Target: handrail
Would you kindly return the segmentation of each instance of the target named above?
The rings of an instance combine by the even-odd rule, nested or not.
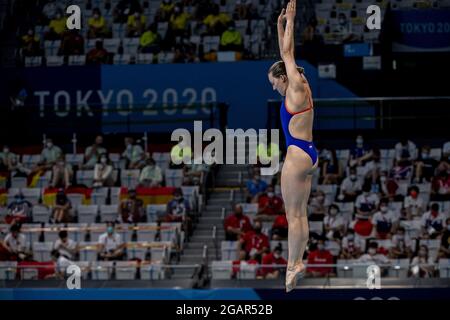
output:
[[[424,100],[450,100],[450,96],[432,96],[428,97],[424,96],[418,97],[409,97],[405,96],[403,97],[351,97],[329,98],[314,98],[314,102],[340,101],[415,101],[419,100],[423,101]],[[267,102],[281,102],[281,99],[268,99]]]

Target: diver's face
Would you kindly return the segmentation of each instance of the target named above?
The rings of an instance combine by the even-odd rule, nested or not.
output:
[[[278,91],[278,92],[281,96],[285,96],[286,95],[287,83],[287,77],[283,75],[284,76],[277,77],[279,78],[273,76],[272,73],[269,73],[268,76],[269,81],[271,84],[274,90]]]

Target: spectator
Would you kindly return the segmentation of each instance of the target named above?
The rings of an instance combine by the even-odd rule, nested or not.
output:
[[[344,234],[345,228],[345,222],[340,212],[339,207],[335,204],[331,204],[328,209],[328,214],[324,218],[323,224],[325,235],[328,240],[340,240]]]
[[[5,223],[8,224],[25,223],[30,221],[31,219],[32,204],[24,198],[24,197],[20,192],[14,196],[14,200],[8,207],[8,212],[5,218]]]
[[[442,170],[440,171],[439,171],[437,176],[432,179],[432,184],[431,193],[430,197],[432,201],[450,201],[450,177],[447,170]]]
[[[254,203],[257,202],[259,196],[266,191],[267,187],[267,183],[265,181],[261,180],[259,172],[256,172],[253,176],[253,178],[247,181],[246,186],[246,195],[247,201],[250,201]]]
[[[438,255],[438,260],[441,259],[449,259],[450,257],[450,217],[446,219],[446,228],[442,235],[441,239],[441,243]]]
[[[207,165],[203,163],[202,159],[200,158],[198,162],[202,162],[197,164],[196,165],[196,160],[192,161],[190,164],[186,164],[184,167],[183,174],[183,185],[200,185],[203,181],[204,176],[207,171],[208,171],[208,167]]]
[[[140,37],[146,28],[147,20],[146,16],[142,15],[140,10],[139,12],[139,10],[128,16],[127,23],[127,33],[128,37]]]
[[[38,56],[42,54],[42,51],[40,47],[40,36],[36,35],[34,30],[35,29],[31,28],[27,31],[27,35],[22,36],[21,40],[22,42],[21,46],[22,52],[22,56],[28,57],[31,56]]]
[[[411,186],[408,191],[409,196],[405,197],[403,206],[404,206],[405,211],[406,215],[406,219],[409,220],[420,217],[422,215],[424,206],[423,201],[419,196],[419,188],[416,186]]]
[[[350,154],[349,165],[350,167],[357,166],[363,166],[367,160],[371,158],[372,154],[372,153],[364,144],[364,140],[362,135],[358,135],[356,138],[356,143],[355,147],[351,150]]]
[[[115,6],[113,14],[114,18],[114,22],[119,23],[126,23],[129,16],[134,14],[136,12],[141,10],[141,6],[139,2],[139,0],[120,0],[116,7]]]
[[[396,233],[392,238],[392,245],[389,251],[389,258],[394,259],[403,259],[407,258],[410,259],[412,255],[412,241],[410,237],[406,235],[404,227],[398,227]]]
[[[325,197],[325,193],[321,190],[317,190],[313,196],[311,197],[310,204],[310,209],[311,215],[310,213],[309,220],[312,221],[323,221],[326,213],[328,209],[329,204]]]
[[[45,36],[46,40],[60,40],[66,30],[66,17],[61,13],[63,12],[58,11],[55,16],[49,23],[49,30],[46,34]]]
[[[143,221],[144,214],[143,201],[137,198],[136,190],[132,189],[128,189],[128,198],[121,201],[119,208],[119,218],[118,220],[122,223],[137,223]]]
[[[210,35],[219,35],[223,33],[231,19],[226,13],[222,13],[220,12],[220,8],[218,4],[213,4],[211,13],[203,20],[203,24],[206,25],[207,29],[207,34]]]
[[[414,179],[415,183],[422,183],[424,179],[428,182],[430,182],[432,177],[433,177],[436,169],[439,164],[437,160],[430,156],[431,151],[430,147],[426,145],[422,147],[421,152],[415,164],[415,169],[414,171],[415,175]]]
[[[353,229],[348,229],[347,231],[347,235],[343,237],[341,245],[341,248],[340,259],[356,259],[360,257],[364,247],[364,240],[363,240],[359,237],[355,237],[355,233]]]
[[[279,210],[277,216],[276,216],[272,226],[271,232],[272,236],[272,240],[283,240],[287,239],[288,233],[288,223],[284,209],[283,210]]]
[[[30,253],[27,248],[25,235],[21,234],[21,228],[19,224],[14,224],[10,226],[10,231],[5,237],[2,244],[6,252],[7,260],[21,261],[25,260],[30,257]]]
[[[329,250],[325,249],[325,239],[319,238],[316,245],[311,245],[312,249],[308,256],[308,260],[307,262],[308,266],[306,271],[308,276],[315,277],[336,276],[333,272],[333,268],[324,266],[313,266],[318,264],[322,265],[333,264],[334,262],[333,256]]]
[[[181,189],[177,188],[173,193],[174,197],[167,205],[167,209],[166,222],[176,222],[185,221],[188,229],[188,234],[190,235],[192,231],[192,221],[190,217],[191,210],[190,205],[188,200],[184,198]]]
[[[3,150],[0,154],[0,172],[4,172],[11,171],[14,169],[16,161],[17,161],[17,155],[10,151],[10,149],[6,144],[3,148]]]
[[[103,187],[111,187],[115,184],[114,177],[114,171],[112,163],[109,158],[108,154],[104,153],[98,159],[98,161],[94,168],[94,173],[93,186],[94,188]]]
[[[161,41],[161,37],[157,31],[157,26],[155,23],[151,23],[153,24],[150,24],[146,31],[141,35],[140,40],[140,45],[139,49],[141,53],[151,53],[155,54],[159,53],[161,49],[160,46]]]
[[[368,246],[367,253],[362,255],[358,260],[358,262],[365,263],[370,263],[379,265],[388,264],[390,263],[389,259],[383,254],[379,253],[378,250],[378,243],[376,242],[370,242]]]
[[[134,139],[130,137],[126,137],[125,140],[125,146],[126,146],[125,150],[122,154],[122,158],[125,159],[126,163],[126,167],[129,169],[138,169],[142,168],[145,164],[145,155],[144,151],[140,145],[134,142]]]
[[[103,146],[103,137],[99,134],[95,139],[95,140],[94,144],[86,148],[84,156],[84,160],[85,162],[83,166],[81,167],[84,169],[93,169],[98,162],[100,155],[108,153],[107,152],[107,151]]]
[[[379,149],[375,148],[370,153],[370,157],[368,157],[366,163],[365,161],[364,170],[364,174],[366,179],[370,181],[371,181],[375,186],[377,182],[381,172],[381,154]],[[374,192],[378,192],[381,190],[374,190]]]
[[[59,239],[58,239],[54,242],[53,249],[58,251],[60,255],[70,260],[74,260],[75,256],[77,252],[77,243],[73,240],[68,237],[68,234],[66,230],[63,230],[59,232]]]
[[[247,256],[251,256],[256,255],[259,261],[263,254],[267,252],[270,248],[269,237],[262,232],[262,225],[260,221],[255,221],[253,230],[249,230],[243,234],[240,240],[243,249],[247,254]]]
[[[161,185],[163,178],[161,168],[157,166],[154,159],[150,157],[146,161],[146,165],[142,170],[140,174],[139,181],[140,185],[144,187],[158,187]]]
[[[390,237],[395,231],[397,227],[398,223],[398,217],[393,211],[389,210],[389,200],[385,198],[380,200],[378,210],[373,216],[372,220],[372,224],[374,225],[376,233],[376,239],[386,239]]]
[[[230,215],[226,218],[224,222],[225,235],[227,241],[237,241],[240,236],[252,229],[250,220],[247,216],[243,214],[243,210],[241,204],[236,204],[234,207],[234,213]]]
[[[106,232],[100,235],[98,240],[99,248],[99,258],[102,260],[111,261],[118,260],[122,260],[124,256],[124,251],[126,244],[122,242],[122,237],[117,233],[115,231],[115,226],[113,222],[107,222],[107,228]]]
[[[110,36],[107,24],[105,18],[103,17],[99,8],[94,8],[93,11],[93,16],[88,19],[88,39],[103,38]]]
[[[62,156],[62,151],[59,147],[54,145],[52,139],[46,139],[45,147],[42,149],[40,160],[37,167],[33,169],[33,173],[41,170],[46,170],[51,169]]]
[[[82,36],[80,35],[78,30],[74,29],[68,31],[64,33],[62,40],[60,49],[59,53],[65,56],[74,55],[83,55],[84,53],[84,40]]]
[[[247,259],[247,255],[246,255],[245,251],[240,251],[239,254],[239,259],[232,262],[232,279],[235,279],[239,277],[239,274],[241,269],[241,265],[247,264],[248,265],[257,265],[260,263],[257,259],[256,255],[252,256],[251,257]],[[260,268],[256,273],[256,279],[263,279],[263,278],[261,270]]]
[[[275,247],[273,251],[263,256],[262,261],[262,265],[265,265],[262,269],[262,274],[265,279],[275,279],[279,278],[284,269],[288,262],[281,256],[282,252],[282,247],[281,243]],[[271,265],[274,267],[266,267],[266,265]],[[276,266],[282,266],[277,268]]]
[[[268,220],[273,221],[278,212],[282,211],[283,207],[283,200],[279,197],[275,195],[273,186],[268,186],[265,193],[260,196],[258,200],[258,214],[256,218],[259,220]]]
[[[350,174],[342,181],[340,188],[340,193],[338,197],[339,202],[340,201],[347,202],[351,202],[355,201],[356,197],[361,193],[362,185],[360,181],[357,177],[357,172],[356,167],[351,167],[349,171]]]
[[[372,232],[372,226],[371,219],[373,215],[376,211],[378,207],[379,203],[379,198],[377,194],[371,193],[371,185],[366,183],[362,189],[363,193],[356,198],[355,207],[356,205],[356,221],[353,228],[358,235],[365,237],[369,236]]]
[[[443,232],[445,227],[444,222],[446,217],[439,209],[439,203],[432,203],[430,210],[426,212],[422,215],[421,220],[422,234],[424,238],[429,238],[434,239],[440,236]]]
[[[433,258],[429,256],[428,247],[425,245],[421,245],[418,250],[417,254],[412,260],[410,265],[411,267],[411,275],[415,277],[426,278],[433,277],[434,273],[434,263]]]
[[[336,155],[336,152],[333,148],[332,150],[324,149],[321,153],[320,157],[322,161],[321,166],[321,174],[323,178],[322,184],[337,184],[339,178],[342,174],[340,165]]]
[[[236,30],[234,22],[230,22],[227,30],[222,33],[220,41],[220,50],[223,51],[242,51],[243,49],[243,42],[242,38],[241,33]]]
[[[382,196],[388,197],[391,201],[403,201],[404,199],[403,195],[397,195],[396,193],[399,187],[399,186],[395,179],[390,178],[387,171],[383,170],[380,174],[379,179],[378,177],[379,190]]]
[[[184,34],[187,29],[189,20],[190,20],[190,16],[188,13],[184,12],[183,8],[181,5],[177,4],[174,8],[169,20],[169,31],[172,37],[180,36],[184,35]]]
[[[95,48],[91,49],[87,54],[86,59],[86,64],[103,64],[108,62],[108,57],[109,53],[108,52],[103,46],[103,42],[101,40],[97,40],[95,44]]]
[[[53,274],[45,275],[45,279],[53,278],[60,279],[64,279],[68,267],[74,263],[68,259],[66,256],[62,255],[59,250],[55,249],[51,251],[51,257],[55,264],[55,269]]]
[[[63,156],[62,154],[53,166],[52,171],[52,179],[51,186],[57,188],[68,188],[71,184],[72,179],[73,175],[72,167],[68,164],[67,165],[65,161]]]
[[[411,166],[413,162],[413,161],[417,159],[417,148],[415,144],[411,141],[407,139],[404,138],[399,142],[395,145],[395,165],[397,166],[404,167]]]
[[[163,0],[161,3],[156,16],[156,21],[160,22],[164,22],[169,21],[170,18],[174,10],[175,6],[175,4],[171,1],[173,0]]]
[[[64,190],[60,189],[57,193],[55,203],[55,205],[53,209],[51,220],[51,222],[56,223],[65,223],[70,222],[71,218],[71,210],[72,206],[70,201],[64,191]]]

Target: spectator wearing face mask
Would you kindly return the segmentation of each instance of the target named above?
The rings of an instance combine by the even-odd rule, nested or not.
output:
[[[173,194],[174,198],[167,204],[167,215],[171,218],[168,218],[169,222],[182,221],[182,219],[186,217],[189,213],[190,211],[190,207],[189,202],[185,199],[184,198],[182,194],[182,190],[178,188],[178,189],[175,190]]]
[[[52,179],[51,186],[55,188],[68,188],[71,184],[72,179],[73,175],[72,167],[68,164],[67,165],[62,154],[53,166],[52,171]]]
[[[388,258],[385,255],[378,252],[378,245],[376,242],[372,242],[368,244],[367,253],[362,255],[358,260],[358,262],[365,263],[373,263],[378,265],[389,264],[390,262]]]
[[[187,29],[188,23],[190,19],[191,18],[189,14],[184,11],[182,6],[180,4],[176,4],[174,8],[169,20],[169,31],[173,37],[180,36],[182,36]]]
[[[225,236],[227,241],[237,241],[240,237],[242,235],[252,229],[252,226],[250,220],[247,216],[243,214],[243,210],[241,204],[236,204],[234,207],[234,213],[230,215],[226,218],[224,222]]]
[[[246,195],[247,199],[254,203],[257,202],[259,196],[265,192],[267,188],[267,184],[265,181],[261,180],[259,172],[258,172],[254,174],[253,178],[247,181],[246,186]]]
[[[153,24],[150,24],[146,31],[141,35],[140,40],[140,44],[139,49],[141,53],[151,53],[156,54],[160,52],[161,50],[160,43],[161,45],[161,37],[157,31],[157,24],[155,23],[151,23]]]
[[[144,31],[146,27],[147,23],[147,19],[145,15],[142,15],[140,9],[132,14],[129,15],[127,21],[127,33],[128,37],[140,37]]]
[[[450,201],[450,175],[449,175],[447,170],[442,170],[440,171],[439,171],[437,176],[432,179],[432,185],[430,199],[433,201]]]
[[[142,170],[140,174],[139,181],[140,185],[144,187],[156,187],[160,186],[163,179],[162,174],[161,167],[157,166],[153,158],[149,157],[146,161],[146,165]]]
[[[250,257],[252,250],[255,250],[257,257],[261,258],[263,253],[266,253],[270,247],[269,239],[268,236],[262,233],[262,226],[261,222],[257,221],[254,224],[253,230],[249,230],[243,234],[240,240],[242,248]]]
[[[349,165],[351,167],[364,165],[366,161],[372,157],[372,152],[368,149],[364,143],[364,140],[362,135],[358,135],[356,138],[356,143],[354,147],[355,148],[352,148],[350,152]]]
[[[310,222],[311,221],[323,221],[326,213],[328,210],[329,202],[326,200],[324,192],[322,190],[318,190],[311,198],[309,208],[310,206],[310,211],[311,213],[309,217]]]
[[[422,233],[423,237],[428,238],[434,239],[438,237],[443,233],[445,225],[444,223],[446,216],[439,210],[440,208],[438,203],[433,203],[429,211],[425,212],[422,216],[421,221]]]
[[[66,230],[63,230],[59,232],[59,238],[55,241],[53,245],[53,249],[58,251],[60,255],[70,260],[74,259],[77,252],[77,243],[73,240],[68,237],[68,234]]]
[[[282,210],[283,206],[283,200],[279,197],[275,195],[273,186],[267,186],[266,193],[261,195],[258,200],[258,213],[256,218],[261,221],[273,221],[278,213],[278,212]]]
[[[8,224],[25,223],[31,221],[31,216],[32,204],[28,201],[26,201],[24,197],[21,193],[15,194],[14,200],[8,207],[8,212],[5,218],[5,223]]]
[[[66,30],[66,18],[62,13],[61,11],[58,11],[55,16],[49,23],[48,28],[49,26],[49,31],[46,33],[45,38],[47,40],[58,40],[62,39],[63,34]]]
[[[392,245],[389,251],[389,258],[394,259],[403,259],[412,257],[412,241],[410,237],[406,233],[404,227],[399,227],[396,232],[393,236],[391,242],[392,240]]]
[[[333,264],[334,262],[333,256],[329,250],[325,249],[325,238],[319,238],[316,245],[312,244],[311,245],[312,248],[308,256],[307,265],[308,263],[307,272],[307,276],[314,277],[336,276],[333,271],[333,267],[321,266],[313,266],[318,264],[322,265]]]
[[[94,173],[93,186],[94,188],[105,187],[111,187],[114,185],[113,168],[112,163],[109,158],[108,154],[105,153],[100,156],[97,163],[94,168]]]
[[[55,206],[53,207],[53,211],[52,215],[51,222],[56,223],[65,223],[70,222],[72,218],[71,215],[71,210],[72,206],[70,201],[65,193],[63,189],[59,189],[57,195],[56,194]]]
[[[371,185],[366,183],[362,189],[363,193],[356,198],[355,206],[356,208],[356,221],[353,227],[355,231],[359,236],[366,237],[371,235],[373,229],[371,220],[373,215],[377,210],[379,203],[379,198],[377,194],[371,193]]]
[[[144,151],[140,145],[134,142],[134,139],[130,137],[126,137],[125,140],[125,150],[122,154],[122,158],[126,161],[126,165],[128,169],[138,169],[142,168],[145,164],[145,155]]]
[[[337,184],[339,179],[342,175],[341,167],[337,157],[335,149],[327,150],[329,149],[323,149],[319,158],[322,162],[320,166],[321,168],[321,175],[323,178],[322,184]]]
[[[376,239],[386,239],[390,237],[390,235],[394,233],[398,225],[398,217],[393,211],[389,209],[389,202],[387,198],[382,198],[379,204],[378,211],[373,215],[372,222],[374,226],[376,233]]]
[[[52,139],[46,139],[45,146],[42,151],[41,153],[40,160],[38,164],[32,171],[32,173],[35,173],[42,170],[47,170],[51,169],[56,162],[63,156],[62,151],[58,146],[54,145]]]
[[[438,254],[438,260],[442,258],[443,259],[449,259],[450,257],[450,217],[446,219],[446,224],[445,229],[442,235],[441,240],[440,248]]]
[[[107,152],[105,148],[103,146],[103,137],[99,134],[95,139],[95,140],[94,144],[86,148],[84,156],[84,160],[85,162],[82,168],[85,169],[90,170],[88,169],[93,169],[98,162],[99,159],[101,155],[106,153]]]
[[[118,220],[122,223],[137,223],[143,221],[144,214],[143,201],[137,198],[136,190],[132,189],[128,189],[128,198],[121,201],[119,208],[119,218]]]
[[[117,233],[115,231],[115,225],[111,222],[107,222],[107,228],[106,232],[100,235],[98,240],[99,248],[99,259],[109,261],[119,260],[123,259],[124,255],[125,243],[123,243],[122,237]]]
[[[2,152],[0,152],[0,172],[5,172],[13,170],[17,161],[17,155],[10,151],[10,148],[6,145],[5,145]]]
[[[356,167],[351,167],[349,171],[349,175],[342,181],[340,188],[340,193],[338,197],[338,201],[349,202],[353,202],[361,191],[362,187],[361,181],[357,178],[357,172]]]
[[[427,144],[421,148],[421,152],[418,157],[414,164],[415,168],[414,173],[414,183],[422,183],[425,179],[425,181],[430,182],[432,177],[433,177],[436,169],[439,163],[437,160],[431,157],[431,149]]]
[[[404,206],[407,220],[411,220],[415,218],[419,218],[422,215],[424,206],[423,201],[419,196],[419,189],[417,186],[413,186],[409,188],[407,197],[405,197],[403,206]]]
[[[279,211],[278,212],[277,216],[276,216],[271,229],[272,239],[273,240],[283,240],[287,239],[288,233],[288,223],[284,209]]]
[[[341,245],[341,248],[340,259],[356,259],[360,257],[362,252],[363,247],[364,249],[364,244],[362,239],[358,237],[355,237],[355,233],[353,229],[348,229],[347,231],[347,235],[343,237]]]
[[[282,252],[282,245],[280,244],[274,248],[272,252],[265,254],[262,259],[262,265],[266,265],[261,269],[262,273],[265,279],[275,279],[279,278],[283,269],[287,265],[287,261],[281,256]],[[265,267],[267,265],[271,265],[274,267]]]
[[[100,38],[104,38],[109,36],[109,32],[107,24],[105,18],[103,17],[99,8],[94,8],[93,11],[93,15],[88,20],[88,38],[91,39]]]
[[[345,222],[343,218],[339,213],[339,208],[336,204],[331,204],[328,209],[328,214],[324,218],[323,224],[325,237],[329,240],[337,240],[341,239],[345,229]]]
[[[421,245],[416,255],[412,260],[410,265],[411,269],[411,275],[414,277],[426,278],[433,277],[435,271],[433,258],[429,256],[428,247],[425,245]]]

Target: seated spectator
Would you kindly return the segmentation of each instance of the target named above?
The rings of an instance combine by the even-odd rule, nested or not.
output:
[[[276,216],[271,229],[272,239],[273,240],[283,240],[287,239],[288,233],[288,223],[284,208],[281,210],[279,210],[277,215]]]
[[[142,170],[140,174],[139,181],[140,185],[144,187],[160,187],[163,179],[162,171],[160,167],[156,165],[155,160],[151,157],[146,160],[146,165]]]
[[[323,178],[322,184],[337,184],[339,179],[342,174],[341,171],[341,167],[337,158],[335,149],[330,150],[324,149],[321,153],[319,158],[321,161],[321,175]]]
[[[421,245],[417,253],[412,260],[410,266],[410,271],[412,276],[415,277],[426,278],[433,277],[435,271],[433,258],[429,256],[428,246],[424,245]]]
[[[117,5],[114,9],[113,14],[115,24],[116,23],[126,23],[129,16],[129,15],[133,15],[136,11],[140,11],[141,10],[141,6],[139,2],[139,0],[120,0]]]
[[[450,257],[450,217],[446,219],[446,228],[443,233],[441,238],[441,242],[439,251],[438,256],[438,260],[441,259],[449,259]]]
[[[256,219],[261,221],[266,220],[273,221],[278,213],[283,210],[283,200],[279,197],[275,195],[273,186],[268,186],[265,193],[260,196],[258,200],[258,213]]]
[[[61,46],[59,52],[60,55],[68,56],[71,55],[83,55],[84,53],[84,40],[82,35],[80,35],[78,30],[75,29],[65,32],[62,38]]]
[[[398,217],[393,211],[389,209],[389,202],[387,198],[380,199],[380,202],[378,207],[379,211],[375,212],[372,218],[372,224],[374,225],[376,233],[376,239],[386,239],[390,237],[395,231],[397,227],[398,223]]]
[[[24,198],[24,197],[20,192],[14,196],[14,201],[8,205],[8,212],[5,218],[5,223],[8,224],[25,223],[30,221],[31,219],[32,204]]]
[[[306,271],[306,275],[312,277],[318,277],[335,276],[333,271],[333,267],[319,266],[313,266],[318,264],[322,265],[333,264],[334,262],[333,256],[329,250],[325,249],[325,238],[319,238],[316,245],[312,244],[311,246],[311,250],[309,253],[307,262],[308,266]]]
[[[340,240],[344,234],[345,228],[345,223],[344,219],[340,213],[339,207],[335,204],[331,204],[328,209],[328,214],[324,218],[323,224],[325,237],[329,240]]]
[[[50,278],[59,279],[64,279],[66,274],[67,268],[74,263],[67,257],[62,254],[57,250],[55,249],[51,251],[51,257],[55,264],[54,274],[49,274],[45,276],[45,279],[52,279]]]
[[[109,158],[108,154],[104,153],[99,157],[98,162],[95,166],[94,169],[93,188],[104,187],[111,187],[115,184],[113,172],[114,173],[113,165]]]
[[[153,24],[150,24],[146,31],[141,35],[139,45],[139,51],[142,53],[151,53],[156,54],[160,52],[161,50],[161,37],[157,31],[157,27],[156,23],[151,23]]]
[[[329,205],[328,201],[326,200],[324,192],[321,190],[319,190],[315,192],[315,194],[311,197],[310,204],[310,209],[311,215],[310,213],[309,220],[312,221],[323,221]]]
[[[185,226],[186,230],[185,230],[189,236],[192,234],[192,227],[191,210],[190,205],[188,200],[184,198],[181,189],[177,188],[173,193],[174,197],[167,205],[167,214],[165,218],[165,222],[181,222],[181,221],[185,222]]]
[[[160,5],[159,9],[158,9],[156,17],[155,16],[156,21],[160,22],[164,22],[169,21],[170,18],[175,8],[175,3],[171,0],[163,0]]]
[[[227,30],[222,33],[220,41],[220,50],[223,51],[242,51],[243,49],[243,40],[240,32],[239,32],[235,29],[235,25],[234,22],[230,22]]]
[[[392,245],[389,251],[389,259],[403,259],[408,258],[409,260],[412,256],[412,241],[410,237],[405,233],[405,227],[399,227],[396,232],[393,236],[391,242],[392,240]]]
[[[196,165],[195,160],[191,162],[193,163],[187,164],[184,166],[183,175],[183,185],[200,185],[203,181],[203,179],[205,174],[208,170],[208,166],[202,162],[202,163],[197,164]],[[202,161],[202,159],[199,160]]]
[[[256,203],[258,199],[259,196],[266,191],[267,187],[267,183],[265,181],[261,180],[259,172],[258,172],[253,175],[252,179],[248,180],[246,184],[246,189],[245,193],[246,193],[247,202],[249,202]]]
[[[424,213],[421,218],[422,236],[425,238],[429,238],[434,239],[440,237],[444,230],[445,226],[444,222],[446,218],[444,214],[439,210],[440,208],[438,203],[432,203],[430,210]]]
[[[405,197],[403,206],[405,210],[407,220],[411,220],[419,217],[422,216],[424,209],[423,211],[424,206],[423,201],[419,196],[419,189],[417,186],[413,186],[409,188],[408,192],[408,196]]]
[[[45,38],[47,40],[60,40],[66,30],[66,17],[61,13],[63,12],[57,12],[55,16],[49,23],[49,31],[46,33]]]
[[[211,13],[203,20],[203,24],[207,27],[207,34],[210,35],[221,35],[226,28],[231,19],[226,13],[222,13],[220,12],[220,8],[218,4],[213,4]]]
[[[258,265],[260,261],[257,259],[256,255],[252,256],[251,257],[247,259],[247,255],[244,251],[240,251],[239,254],[239,259],[237,260],[232,261],[232,279],[234,279],[239,278],[240,268],[241,270],[241,265],[245,264],[252,265]],[[256,279],[263,279],[261,269],[258,269],[256,273]]]
[[[56,240],[53,245],[53,250],[57,250],[61,256],[62,256],[70,260],[74,260],[75,256],[77,253],[77,243],[73,240],[68,237],[68,234],[66,230],[63,230],[59,232],[59,239]]]
[[[6,145],[5,145],[2,152],[0,152],[0,172],[5,172],[14,170],[15,164],[17,160],[17,155],[10,151],[10,148]]]
[[[373,215],[377,210],[379,203],[379,198],[377,194],[371,193],[371,185],[366,183],[362,189],[363,193],[359,195],[356,199],[355,205],[356,209],[356,221],[353,228],[358,235],[364,237],[370,236],[372,232],[372,226],[371,219]]]
[[[127,36],[130,37],[140,37],[144,31],[146,27],[147,23],[147,19],[145,15],[141,14],[141,11],[138,10],[128,16],[127,23]]]
[[[31,255],[27,247],[26,237],[21,232],[21,228],[19,224],[13,224],[10,228],[10,232],[4,237],[2,244],[5,257],[6,255],[6,260],[19,261],[23,261],[28,259]]]
[[[437,176],[432,179],[432,185],[430,199],[433,201],[450,201],[450,175],[449,175],[447,170],[442,170],[440,171],[439,171]]]
[[[351,149],[350,154],[349,165],[350,167],[359,166],[363,166],[372,156],[372,152],[365,146],[363,137],[362,135],[358,135],[356,139],[356,143],[355,147]]]
[[[350,171],[349,177],[348,175],[342,182],[340,188],[340,193],[338,196],[338,201],[349,202],[351,202],[355,201],[357,196],[361,193],[362,185],[356,174],[356,167],[352,167],[348,170]]]
[[[93,12],[93,16],[88,19],[88,38],[91,39],[100,38],[104,38],[110,36],[110,33],[105,18],[103,17],[99,8],[94,8],[92,14]]]
[[[378,179],[381,173],[381,153],[379,149],[375,148],[370,152],[370,156],[365,163],[364,168],[364,173],[365,179],[371,181],[373,185],[377,185]],[[380,192],[380,190],[374,190],[374,192]]]
[[[271,265],[274,267],[265,267],[267,266],[262,267],[262,274],[265,279],[275,279],[279,278],[286,267],[287,261],[281,256],[282,252],[282,245],[280,244],[274,248],[272,252],[265,254],[262,259],[262,265]],[[275,266],[280,266],[278,268]]]
[[[101,40],[97,40],[95,44],[95,48],[91,49],[87,54],[86,59],[86,64],[104,64],[108,62],[108,57],[109,53],[108,52],[103,46],[103,42]]]
[[[126,161],[126,168],[131,169],[141,169],[146,164],[145,159],[145,155],[144,151],[140,145],[134,142],[134,139],[130,137],[126,137],[125,140],[125,150],[122,154],[122,158]]]
[[[425,179],[425,181],[430,182],[432,177],[433,177],[436,169],[439,164],[437,160],[431,157],[430,152],[431,154],[431,148],[426,145],[422,147],[421,152],[418,157],[414,164],[415,165],[414,176],[414,183],[422,183]]]
[[[27,31],[27,34],[21,37],[21,44],[22,56],[28,57],[31,56],[38,56],[42,55],[42,53],[40,41],[40,36],[36,35],[34,30],[35,29],[31,28]]]
[[[400,167],[404,167],[411,166],[413,162],[413,161],[417,159],[417,148],[415,144],[411,141],[407,139],[403,138],[402,140],[395,145],[395,165]]]
[[[95,139],[95,140],[94,144],[86,148],[84,155],[84,159],[85,163],[83,164],[82,168],[88,170],[93,169],[98,162],[100,155],[108,153],[107,152],[107,151],[103,146],[103,137],[99,134]]]
[[[189,20],[190,20],[190,15],[184,11],[183,7],[179,4],[177,4],[174,8],[169,20],[169,31],[172,37],[180,36],[184,35],[184,34],[187,29]]]
[[[63,156],[62,151],[59,147],[54,145],[52,139],[47,138],[49,139],[46,139],[45,147],[43,149],[41,153],[40,160],[36,167],[32,169],[32,173],[36,173],[40,171],[45,171],[51,169],[62,156]]]
[[[142,200],[137,198],[136,190],[132,189],[128,189],[128,198],[121,201],[119,208],[119,216],[118,220],[122,223],[135,223],[142,222],[145,214]]]
[[[99,259],[107,261],[122,260],[124,256],[124,250],[126,246],[122,239],[121,235],[115,232],[115,225],[112,221],[107,223],[107,228],[106,232],[100,235],[98,240],[99,248]]]
[[[55,206],[53,208],[52,217],[50,218],[50,222],[57,223],[66,223],[71,221],[71,212],[72,206],[70,201],[64,191],[64,190],[60,189],[57,193],[55,202]]]
[[[228,216],[224,221],[224,225],[226,241],[236,241],[245,233],[251,230],[252,226],[250,220],[247,216],[243,214],[243,210],[241,204],[236,204],[234,207],[234,213]]]
[[[51,186],[57,188],[68,188],[71,184],[73,173],[71,165],[67,164],[66,163],[62,154],[53,166],[52,171],[52,175]]]
[[[348,229],[347,231],[347,235],[343,237],[341,245],[341,248],[340,259],[356,259],[360,257],[364,247],[364,240],[363,240],[359,237],[355,237],[355,233],[353,229]]]
[[[389,264],[390,262],[388,258],[383,254],[379,252],[378,247],[378,243],[376,242],[370,242],[367,249],[367,253],[362,255],[358,260],[358,262],[365,263],[377,264],[378,265]]]
[[[262,226],[261,222],[257,221],[254,224],[253,230],[249,230],[242,235],[240,241],[243,249],[247,254],[247,256],[251,256],[256,255],[259,261],[263,254],[268,252],[270,249],[270,245],[268,236],[262,233]]]

